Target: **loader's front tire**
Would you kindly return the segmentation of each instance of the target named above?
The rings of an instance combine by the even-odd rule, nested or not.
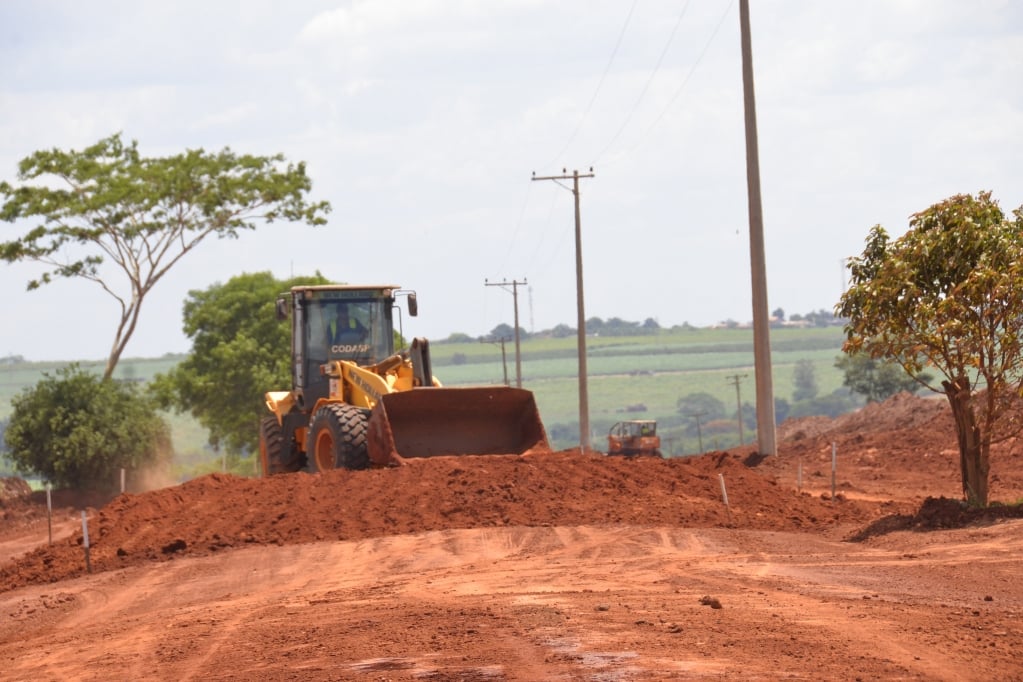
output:
[[[367,434],[366,417],[363,410],[343,403],[333,403],[321,407],[314,415],[310,423],[306,448],[309,472],[314,473],[338,468],[351,469],[366,469],[369,464],[367,445]]]
[[[261,419],[259,433],[259,450],[262,476],[299,471],[302,465],[301,455],[294,446],[290,438],[286,438],[282,428],[275,416],[270,415]]]

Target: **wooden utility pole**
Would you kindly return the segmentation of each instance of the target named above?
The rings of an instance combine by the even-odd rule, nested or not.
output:
[[[586,355],[585,324],[581,229],[579,179],[595,177],[591,167],[588,174],[581,174],[575,169],[570,176],[564,168],[561,176],[537,177],[534,172],[532,180],[551,180],[562,186],[560,180],[573,180],[572,192],[574,196],[575,212],[575,252],[576,264],[578,360],[580,447],[584,453],[591,450],[589,419]]]
[[[766,272],[755,103],[749,12],[749,0],[740,0],[741,41],[745,123],[752,290],[758,453],[764,455],[777,454],[774,404],[769,333],[769,315],[767,297]],[[741,436],[741,418],[740,414],[740,440]]]
[[[506,281],[491,283],[485,279],[485,286],[498,286],[502,287],[511,286],[512,288],[514,312],[514,333],[516,364],[516,384],[518,388],[522,388],[521,360],[519,320],[517,290],[517,286],[529,283],[525,280],[520,282],[515,280],[511,282]]]
[[[706,415],[706,412],[697,412],[695,413],[691,413],[688,415],[695,418],[698,436],[698,454],[703,454],[702,434],[700,418]]]
[[[509,385],[506,357],[505,343],[508,339],[504,337],[501,337],[496,340],[480,339],[480,343],[492,343],[500,346],[502,354],[502,360],[504,384],[505,386]]]
[[[744,440],[743,423],[741,407],[740,381],[748,375],[730,375],[727,379],[735,386],[737,405],[737,416],[740,446],[744,444]]]

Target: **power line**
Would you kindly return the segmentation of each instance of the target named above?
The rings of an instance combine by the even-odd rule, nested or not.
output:
[[[614,61],[630,22],[638,0],[634,0],[619,35],[610,57],[598,82],[597,86],[575,128],[569,137],[564,146],[547,166],[555,166],[560,159],[568,149],[579,132],[591,109],[601,89],[605,79]]]
[[[615,142],[628,125],[646,94],[653,80],[657,74],[670,47],[674,40],[675,35],[687,11],[689,4],[689,0],[687,0],[680,13],[673,27],[656,63],[639,95],[635,101],[629,113],[619,128],[594,161],[594,165]]]
[[[672,107],[685,88],[713,42],[734,4],[734,0],[732,0],[726,8],[697,58],[684,79],[666,105],[658,115],[641,135],[637,142],[624,156],[632,155],[646,140],[654,129]],[[599,155],[598,160],[611,147],[610,143]]]
[[[656,65],[651,73],[643,90],[623,124],[598,155],[598,159],[603,157],[615,143],[631,121],[649,87],[665,58],[683,18],[687,12],[691,0],[686,0],[678,16],[667,41],[662,50]],[[634,0],[610,58],[599,81],[598,86],[590,100],[583,115],[569,139],[555,158],[555,162],[564,154],[574,140],[591,109],[619,50],[627,28],[630,24],[637,2]],[[735,0],[731,0],[686,78],[670,100],[668,105],[647,129],[638,142],[627,154],[634,153],[679,96],[700,63],[720,29]],[[530,263],[535,265],[540,257],[541,250],[545,242],[554,206],[553,201]],[[561,239],[555,249],[547,249],[548,256],[539,268],[533,267],[534,272],[543,272],[548,268],[556,252],[560,250]]]
[[[518,219],[515,224],[508,247],[501,265],[500,270],[504,269],[513,250],[518,236],[529,201],[530,191],[533,183],[529,182],[527,187],[519,213]]]
[[[540,257],[541,248],[542,248],[550,231],[550,226],[558,195],[552,192],[552,199],[541,231],[541,235],[533,254],[529,262],[531,264],[536,264]],[[535,267],[533,271],[543,272],[548,268],[553,257],[560,249],[562,241],[558,241],[554,249],[547,250],[547,258],[539,267]],[[566,232],[561,232],[563,237]]]

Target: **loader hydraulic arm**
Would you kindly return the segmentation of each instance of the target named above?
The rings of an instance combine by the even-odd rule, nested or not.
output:
[[[338,396],[345,402],[354,406],[368,409],[372,409],[379,400],[381,396],[394,391],[394,380],[395,375],[391,373],[377,374],[370,369],[361,367],[357,364],[346,360],[337,360],[321,366],[321,371],[331,379],[331,395]]]

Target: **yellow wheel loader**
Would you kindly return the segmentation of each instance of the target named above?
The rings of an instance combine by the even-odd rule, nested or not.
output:
[[[656,431],[657,427],[656,421],[650,420],[632,420],[615,423],[610,429],[608,439],[608,455],[620,455],[629,457],[638,455],[662,457],[660,447],[661,443]]]
[[[432,375],[428,341],[416,337],[409,348],[395,351],[394,315],[399,297],[405,297],[410,317],[417,315],[416,293],[394,286],[317,285],[295,287],[277,299],[277,317],[292,320],[291,357],[292,389],[267,392],[265,399],[270,413],[260,421],[259,445],[263,476],[303,470],[315,472],[339,468],[351,469],[402,464],[406,459],[441,455],[520,454],[550,450],[532,392],[508,387],[445,387]]]

